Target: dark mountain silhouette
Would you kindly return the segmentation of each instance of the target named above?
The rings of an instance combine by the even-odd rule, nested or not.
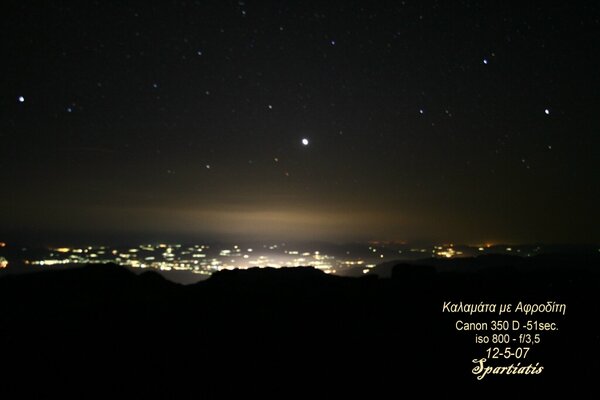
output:
[[[440,390],[465,396],[505,393],[518,397],[531,390],[538,394],[566,389],[579,398],[586,398],[599,373],[600,335],[595,327],[597,319],[600,257],[556,255],[527,258],[511,257],[480,257],[475,259],[432,261],[430,265],[400,264],[393,267],[390,280],[367,275],[361,278],[335,277],[313,268],[254,269],[217,272],[205,281],[187,287],[167,281],[154,271],[137,275],[117,265],[97,265],[59,271],[0,277],[0,336],[6,381],[17,374],[38,384],[20,387],[21,393],[73,392],[78,397],[88,397],[102,389],[114,393],[132,389],[137,397],[176,397],[179,391],[191,392],[196,397],[261,394],[288,398],[290,394],[336,398],[359,395],[371,398],[406,397],[408,389],[418,389],[423,395]],[[513,320],[515,316],[443,314],[443,301],[474,303],[543,303],[550,301],[568,304],[566,315],[547,314],[518,318],[558,323],[559,332],[541,332],[542,342],[532,347],[530,359],[520,361],[524,364],[540,362],[545,368],[543,374],[532,376],[493,376],[478,382],[471,372],[473,359],[481,356],[487,346],[474,343],[474,333],[456,331],[456,319],[488,321],[495,319]],[[73,388],[82,383],[84,387],[80,393]]]

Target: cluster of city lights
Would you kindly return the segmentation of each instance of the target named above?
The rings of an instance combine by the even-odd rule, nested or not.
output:
[[[540,252],[540,247],[529,248],[493,245],[489,243],[466,246],[458,246],[454,244],[443,244],[424,247],[413,247],[405,243],[374,242],[350,249],[333,249],[297,248],[285,243],[265,244],[252,246],[232,245],[216,245],[202,244],[188,245],[172,243],[144,244],[131,247],[94,246],[72,247],[56,247],[33,250],[23,248],[18,259],[9,257],[4,251],[9,247],[6,242],[0,242],[0,269],[4,269],[15,260],[26,265],[46,267],[71,265],[104,264],[111,263],[137,269],[151,269],[163,271],[184,271],[207,276],[217,271],[223,270],[274,267],[272,268],[310,266],[329,274],[341,274],[353,268],[366,275],[379,263],[396,260],[413,260],[429,258],[445,258],[470,257],[484,254],[499,253],[529,256]]]
[[[255,267],[272,267],[276,268],[287,267],[312,266],[325,272],[334,274],[344,268],[366,265],[371,269],[376,264],[367,264],[365,260],[358,258],[345,258],[341,259],[317,250],[311,251],[288,250],[279,245],[265,245],[258,249],[234,245],[229,248],[221,248],[215,249],[208,245],[198,245],[186,246],[179,244],[145,244],[134,247],[118,249],[105,246],[91,246],[75,248],[65,247],[49,248],[47,256],[37,259],[25,260],[26,264],[41,266],[48,266],[72,264],[99,264],[112,263],[133,268],[152,269],[164,271],[187,271],[198,274],[209,275],[216,271],[227,269],[245,269]]]

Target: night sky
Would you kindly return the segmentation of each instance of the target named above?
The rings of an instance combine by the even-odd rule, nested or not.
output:
[[[2,4],[2,80],[0,96],[0,166],[1,170],[0,233],[4,236],[59,239],[78,236],[98,239],[179,237],[189,239],[379,240],[534,243],[599,243],[600,47],[600,8],[595,2],[548,2],[466,1],[316,1],[195,1],[125,2],[8,1]]]

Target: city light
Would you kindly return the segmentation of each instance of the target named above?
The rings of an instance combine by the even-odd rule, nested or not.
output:
[[[160,271],[185,271],[206,276],[218,271],[235,269],[260,268],[277,268],[310,266],[328,274],[344,275],[349,270],[351,275],[367,273],[379,263],[401,260],[446,259],[477,256],[484,254],[501,252],[505,254],[520,253],[521,249],[504,246],[495,246],[489,243],[466,246],[458,246],[452,243],[435,245],[427,247],[410,247],[407,243],[391,242],[371,242],[358,249],[338,249],[325,247],[291,246],[286,243],[271,243],[250,247],[238,244],[214,246],[203,244],[186,245],[175,243],[142,244],[132,247],[86,246],[74,248],[64,246],[45,249],[46,253],[38,251],[23,254],[22,262],[26,265],[45,267],[113,263],[118,265],[136,269],[152,269]],[[540,247],[523,250],[528,257],[540,251]],[[5,268],[11,260],[3,257],[0,261],[0,268]],[[5,247],[6,243],[0,242],[0,247]]]

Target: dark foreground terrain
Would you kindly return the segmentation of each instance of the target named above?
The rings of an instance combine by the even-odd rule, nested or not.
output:
[[[77,269],[2,277],[0,281],[0,324],[2,391],[17,390],[19,399],[32,392],[49,399],[50,394],[75,397],[252,398],[259,396],[322,398],[411,398],[409,390],[416,389],[420,398],[439,391],[446,397],[455,393],[463,398],[483,397],[534,398],[565,389],[571,398],[596,398],[600,367],[600,332],[598,328],[600,261],[598,256],[552,256],[527,258],[488,256],[475,259],[427,265],[396,265],[390,279],[334,277],[311,268],[226,271],[214,274],[208,281],[189,286],[173,284],[151,271],[138,276],[116,265],[91,266]],[[488,347],[514,348],[530,346],[527,358],[501,357],[488,362],[500,366],[520,363],[525,366],[538,363],[545,368],[539,375],[489,375],[477,381],[472,360],[484,357]],[[469,304],[548,303],[566,304],[566,314],[553,312],[530,315],[519,313],[443,313],[444,302]],[[491,331],[491,320],[554,322],[558,330]],[[475,335],[491,335],[510,333],[511,344],[475,344]],[[488,322],[488,329],[476,332],[456,330],[456,320]],[[518,344],[511,340],[522,334],[541,335],[539,344]]]

